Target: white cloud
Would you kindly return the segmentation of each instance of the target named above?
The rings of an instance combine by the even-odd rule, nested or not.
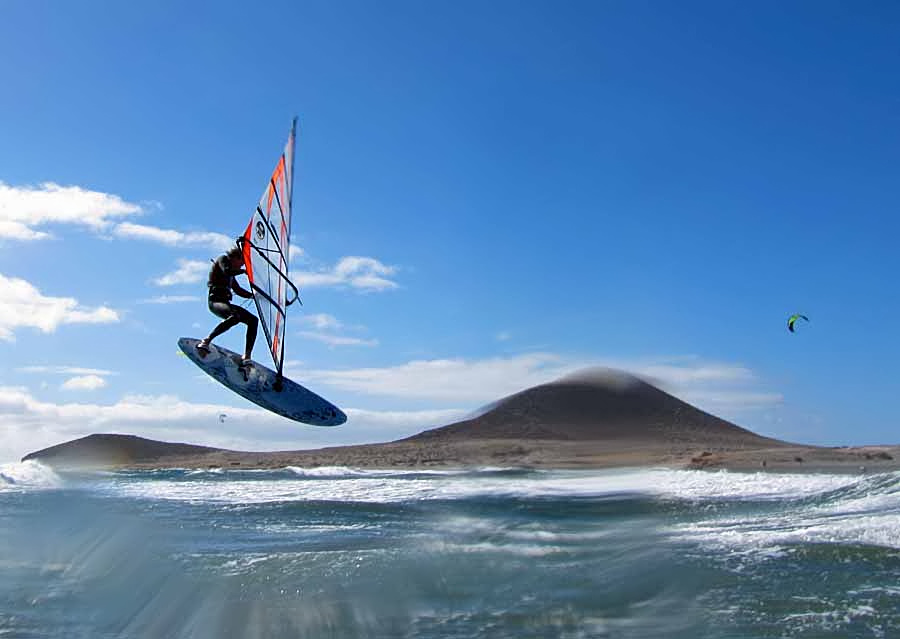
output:
[[[333,316],[329,314],[319,313],[321,314],[308,314],[301,317],[301,322],[312,325],[315,329],[322,330],[339,330],[343,327],[343,323],[338,320]]]
[[[497,333],[495,337],[496,337],[497,341],[507,341],[512,338],[511,337],[511,333],[507,331],[501,331]]]
[[[235,244],[235,239],[220,233],[200,231],[190,232],[184,232],[128,222],[124,222],[116,225],[112,233],[118,237],[151,241],[174,247],[197,247],[208,248],[215,251],[224,251]]]
[[[83,375],[104,376],[115,375],[113,371],[91,368],[67,366],[32,365],[18,368],[17,371],[28,373],[45,373],[67,375]]]
[[[431,428],[450,424],[463,419],[470,415],[470,410],[458,408],[409,411],[378,411],[349,408],[345,411],[348,416],[348,424],[353,423],[358,429],[365,428],[372,439],[367,438],[368,442],[384,442],[410,436]],[[347,440],[348,444],[354,440]]]
[[[137,303],[146,304],[156,304],[161,305],[192,302],[197,302],[201,301],[201,298],[197,296],[187,295],[161,295],[163,296],[158,296],[141,300]]]
[[[359,288],[378,290],[397,287],[397,284],[383,277],[393,275],[396,271],[395,267],[385,265],[373,258],[351,256],[342,258],[334,268],[334,273],[354,287]]]
[[[177,261],[177,268],[173,271],[168,273],[153,280],[154,283],[160,286],[167,286],[196,283],[203,281],[207,276],[210,266],[209,261],[195,260],[191,260],[180,258]]]
[[[374,339],[364,339],[356,337],[339,335],[328,333],[312,331],[300,331],[299,335],[306,338],[322,342],[330,346],[378,346],[378,340]]]
[[[364,291],[380,291],[397,288],[399,284],[388,278],[396,273],[396,267],[385,265],[376,259],[368,257],[349,256],[341,258],[334,267],[313,272],[309,271],[298,271],[292,277],[299,287],[324,287],[333,286],[338,287],[345,286]]]
[[[106,381],[103,377],[96,375],[84,375],[70,378],[61,385],[61,389],[66,390],[85,391],[96,390],[106,386]]]
[[[744,366],[728,364],[706,363],[686,363],[680,365],[676,363],[645,363],[635,362],[633,365],[636,371],[643,376],[653,379],[658,379],[670,384],[681,385],[698,382],[733,382],[750,381],[755,377],[751,371]]]
[[[491,401],[531,386],[545,383],[581,368],[578,364],[547,353],[535,353],[505,358],[501,357],[478,360],[453,359],[419,360],[391,367],[338,370],[308,371],[305,378],[340,389],[364,394],[399,397],[412,399],[447,400],[470,402]]]
[[[619,369],[645,379],[687,401],[712,411],[738,412],[781,403],[781,394],[762,391],[750,385],[758,383],[752,371],[740,365],[702,361],[695,358],[619,359],[601,359],[574,358],[539,352],[506,357],[497,357],[478,360],[452,359],[418,360],[394,366],[345,370],[313,370],[304,372],[305,379],[346,391],[370,395],[420,400],[461,402],[465,403],[490,402],[530,387],[546,383],[597,366]]]
[[[114,310],[105,306],[93,307],[84,307],[74,298],[44,296],[35,286],[22,279],[0,275],[0,340],[14,341],[14,330],[23,327],[37,328],[45,333],[54,332],[59,325],[77,323],[110,323],[119,321],[119,314]]]
[[[301,289],[305,288],[338,286],[342,284],[340,280],[329,272],[323,271],[318,272],[298,271],[290,274],[292,281]]]
[[[765,392],[718,389],[687,389],[679,395],[681,399],[695,405],[704,407],[708,411],[718,414],[735,413],[758,408],[771,408],[782,403],[784,398],[782,394],[773,392]]]
[[[327,344],[332,347],[339,346],[378,346],[378,340],[338,334],[337,332],[345,328],[345,324],[333,316],[328,314],[321,313],[306,315],[300,319],[304,323],[313,326],[316,330],[298,332],[300,336]],[[364,326],[353,326],[351,330],[365,330]]]
[[[117,432],[167,441],[176,441],[249,451],[258,450],[296,450],[359,443],[371,443],[402,438],[430,428],[458,420],[467,413],[461,409],[444,409],[413,411],[376,411],[347,408],[348,423],[336,428],[320,428],[305,426],[278,416],[236,398],[239,406],[214,403],[190,403],[170,395],[129,395],[112,404],[42,401],[22,387],[0,386],[0,461],[19,459],[27,453],[95,432]],[[227,414],[225,421],[219,421],[219,414]]]
[[[47,238],[50,234],[35,229],[48,224],[72,224],[87,227],[95,231],[102,231],[119,218],[142,213],[141,206],[126,201],[117,195],[84,189],[77,186],[63,186],[50,182],[34,186],[13,186],[0,182],[0,237],[19,240],[35,240]]]
[[[49,233],[36,231],[21,223],[13,221],[0,219],[0,238],[4,238],[25,241],[44,239],[51,237]]]

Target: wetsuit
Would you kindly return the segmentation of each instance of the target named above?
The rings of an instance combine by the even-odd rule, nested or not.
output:
[[[208,306],[211,312],[224,320],[213,330],[209,337],[210,341],[239,323],[245,323],[247,326],[245,354],[249,356],[255,342],[258,326],[258,318],[242,307],[231,303],[232,295],[232,290],[242,298],[253,298],[252,294],[237,283],[235,276],[245,272],[240,269],[232,269],[227,255],[222,255],[214,261],[209,273],[208,282]]]

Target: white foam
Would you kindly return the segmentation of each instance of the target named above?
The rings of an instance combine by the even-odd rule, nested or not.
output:
[[[219,481],[204,481],[199,473],[189,482],[160,479],[131,481],[125,476],[117,484],[120,490],[133,495],[176,500],[251,503],[278,501],[330,500],[380,502],[426,499],[455,499],[484,496],[541,497],[601,497],[631,494],[686,500],[775,500],[806,497],[850,486],[859,480],[859,476],[749,474],[741,473],[667,470],[661,469],[582,471],[547,471],[519,476],[504,476],[486,468],[483,472],[452,470],[403,471],[367,470],[339,467],[303,468],[289,467],[301,482],[285,478]]]
[[[572,497],[617,498],[636,495],[696,503],[697,519],[665,529],[672,536],[765,557],[778,556],[784,546],[800,542],[861,543],[900,548],[900,474],[876,476],[714,472],[655,469],[582,471],[550,471],[509,476],[490,472],[452,471],[376,471],[337,467],[312,469],[291,468],[297,478],[284,477],[242,479],[236,472],[229,481],[192,475],[191,481],[124,477],[107,488],[120,494],[155,499],[236,504],[318,501],[364,502],[376,503],[505,496],[523,498],[561,498]],[[510,533],[520,541],[552,541],[553,531],[518,531]],[[717,505],[736,502],[748,502],[746,515],[722,514]]]
[[[220,475],[224,474],[224,470],[221,468],[210,468],[206,469],[197,469],[191,470],[187,472],[187,476],[215,475]]]
[[[347,477],[364,476],[369,475],[374,476],[378,476],[378,471],[371,471],[341,466],[326,466],[306,468],[292,466],[288,466],[287,470],[301,477],[328,477],[332,478]]]
[[[354,477],[398,477],[414,475],[424,477],[432,476],[436,477],[460,475],[467,475],[481,473],[492,473],[507,469],[488,467],[472,469],[365,469],[342,466],[330,466],[308,467],[287,466],[286,469],[299,476],[306,477],[327,477],[331,478]]]
[[[823,500],[798,501],[787,509],[755,510],[745,515],[737,516],[713,517],[697,522],[675,526],[671,530],[677,536],[716,546],[726,550],[767,552],[773,548],[802,543],[823,543],[866,544],[900,549],[900,474],[881,475],[878,481],[868,478],[846,478],[855,480],[845,485],[847,496],[822,489]],[[822,481],[821,489],[829,484],[821,478],[811,478],[806,488]],[[831,478],[839,484],[840,478]]]
[[[778,500],[811,496],[853,485],[859,481],[859,476],[851,475],[753,473],[660,470],[645,478],[652,482],[651,490],[661,495],[684,499],[767,500]]]
[[[50,489],[60,487],[63,483],[61,478],[49,467],[32,460],[27,461],[0,464],[0,491],[5,490]]]

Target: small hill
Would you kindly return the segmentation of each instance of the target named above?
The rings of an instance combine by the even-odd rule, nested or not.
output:
[[[221,449],[189,444],[163,442],[130,435],[114,434],[93,434],[85,437],[60,444],[28,454],[21,461],[36,460],[52,464],[61,463],[68,465],[77,465],[110,464],[124,466],[131,464],[161,460],[166,457],[180,457],[220,452]]]
[[[504,398],[476,417],[420,433],[401,441],[444,441],[482,439],[512,439],[585,441],[629,441],[698,443],[708,446],[719,444],[764,447],[778,446],[785,443],[761,436],[703,411],[632,375],[610,369],[594,369],[544,385],[536,386]]]

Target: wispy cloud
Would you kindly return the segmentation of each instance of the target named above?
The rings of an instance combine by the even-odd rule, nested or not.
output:
[[[149,241],[160,243],[168,246],[181,248],[192,247],[208,248],[214,251],[224,251],[235,244],[235,239],[220,233],[201,231],[185,232],[126,222],[115,225],[112,233],[116,237]]]
[[[409,399],[448,400],[466,402],[491,401],[534,385],[547,382],[579,369],[577,364],[550,353],[534,353],[505,358],[500,357],[479,360],[453,359],[417,360],[390,367],[311,371],[306,372],[307,379],[348,391],[373,395],[400,397]]]
[[[24,241],[44,239],[50,237],[49,233],[36,229],[53,224],[67,224],[87,227],[95,231],[101,231],[120,218],[142,213],[141,205],[125,201],[118,195],[85,189],[78,186],[62,186],[48,181],[36,186],[13,186],[0,182],[0,237]]]
[[[648,362],[639,360],[627,362],[636,372],[645,377],[661,380],[665,383],[680,386],[693,383],[704,382],[746,382],[756,378],[750,369],[740,365],[733,364],[693,361],[689,360],[681,362]]]
[[[163,295],[141,300],[137,303],[144,304],[153,304],[162,305],[182,303],[195,302],[201,301],[201,298],[197,296],[187,295]]]
[[[92,368],[68,366],[32,365],[15,369],[20,372],[29,373],[39,373],[50,374],[71,375],[107,376],[116,374],[110,370]]]
[[[318,314],[309,314],[302,316],[301,321],[312,326],[313,327],[318,330],[339,330],[343,327],[343,323],[330,314],[320,313]]]
[[[339,370],[314,370],[304,372],[305,379],[354,393],[412,400],[449,401],[469,403],[493,401],[507,395],[599,366],[620,369],[647,380],[680,397],[701,407],[734,412],[779,403],[782,395],[758,388],[759,382],[750,370],[738,364],[709,362],[693,358],[650,358],[646,359],[576,358],[549,353],[538,352],[511,356],[470,360],[464,358],[417,360],[393,366]]]
[[[303,337],[321,342],[333,347],[336,346],[368,346],[370,347],[378,345],[378,340],[374,339],[364,339],[356,337],[322,332],[310,331],[302,331],[298,334]]]
[[[374,431],[378,429],[383,429],[386,435],[372,441],[378,442],[408,436],[430,427],[449,424],[462,419],[469,414],[469,410],[457,408],[410,411],[376,411],[372,410],[348,408],[346,412],[349,420],[358,424],[363,424]]]
[[[53,332],[62,324],[86,323],[90,324],[119,322],[120,318],[118,312],[106,306],[92,307],[83,306],[74,298],[45,296],[35,286],[23,279],[8,277],[0,274],[0,299],[4,300],[0,306],[0,340],[13,341],[15,329],[27,327],[35,328],[47,333]]]
[[[338,429],[298,428],[297,424],[262,409],[212,403],[188,402],[171,395],[128,395],[111,404],[80,402],[54,402],[40,400],[23,387],[0,386],[0,461],[16,459],[27,453],[92,433],[115,431],[168,441],[181,441],[242,450],[287,450],[346,444],[375,442],[401,438],[429,428],[455,421],[465,414],[465,410],[453,408],[411,411],[382,411],[347,408],[348,422]],[[223,423],[217,416],[223,413],[228,417]]]
[[[203,281],[207,275],[211,264],[207,261],[179,258],[177,261],[177,268],[170,272],[153,280],[154,283],[160,286],[168,286],[197,283]]]
[[[299,336],[325,343],[331,347],[342,346],[377,346],[379,342],[375,339],[369,339],[337,333],[345,328],[345,324],[330,314],[319,313],[302,316],[301,322],[310,325],[316,330],[299,331]],[[364,326],[353,326],[353,330],[365,330]]]
[[[76,391],[88,391],[100,389],[106,386],[106,381],[103,377],[96,375],[85,375],[73,377],[65,381],[61,386],[61,390]]]
[[[738,413],[759,408],[771,408],[782,403],[784,399],[782,393],[745,390],[735,390],[724,388],[697,388],[693,389],[689,388],[678,394],[683,400],[717,414]]]
[[[348,256],[340,259],[336,265],[331,268],[314,271],[298,271],[292,276],[299,287],[348,287],[362,291],[382,291],[397,288],[398,284],[390,278],[397,272],[397,268],[393,266],[388,266],[373,258],[368,257]]]
[[[20,222],[9,220],[0,219],[0,238],[10,239],[24,241],[28,241],[44,239],[51,237],[49,233],[34,230]]]

